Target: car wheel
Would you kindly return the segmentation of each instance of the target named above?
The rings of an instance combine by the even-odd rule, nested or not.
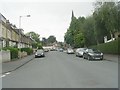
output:
[[[85,59],[84,55],[83,54],[83,59]]]
[[[78,57],[78,54],[75,55]]]
[[[89,56],[87,58],[90,62],[90,56]]]

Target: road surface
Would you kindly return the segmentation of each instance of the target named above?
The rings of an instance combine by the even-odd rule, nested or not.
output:
[[[7,74],[6,76],[2,78],[2,87],[5,88],[117,88],[118,86],[118,63],[107,61],[106,60],[100,61],[92,61],[84,60],[81,58],[75,56],[75,54],[66,54],[65,52],[51,51],[46,53],[46,57],[42,58],[36,58],[31,61],[25,65],[18,69],[12,72]]]

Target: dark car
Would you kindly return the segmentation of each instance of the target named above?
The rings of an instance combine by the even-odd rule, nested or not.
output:
[[[44,51],[45,50],[40,49],[38,50],[37,50],[35,54],[35,58],[40,57],[44,57],[45,56]]]
[[[97,59],[95,60],[103,60],[103,53],[96,49],[86,49],[86,50],[83,54],[83,59],[93,60]]]

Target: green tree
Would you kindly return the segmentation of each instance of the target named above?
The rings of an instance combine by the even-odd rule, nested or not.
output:
[[[117,4],[115,8],[117,11],[116,20],[117,18],[116,22],[116,26],[118,32],[119,31],[120,33],[120,1],[118,2],[117,3]]]
[[[64,39],[66,43],[71,45],[72,47],[74,44],[74,39],[73,32],[70,32],[72,31],[68,29],[66,33],[65,34]]]
[[[76,48],[80,47],[84,47],[84,40],[85,42],[84,38],[83,33],[79,33],[75,35],[74,40],[74,45],[75,43],[74,47]]]
[[[57,41],[55,36],[52,36],[52,35],[48,37],[47,42],[48,43],[53,43]]]
[[[42,44],[41,43],[37,43],[38,50],[39,49],[43,49]]]
[[[74,15],[73,10],[72,13],[71,22],[69,27],[66,33],[65,34],[64,39],[67,44],[71,44],[69,45],[73,47],[78,47],[78,46],[81,42],[79,44],[78,40],[78,37],[82,38],[83,38],[81,34],[79,33],[82,33],[82,25],[84,22],[85,18],[84,17],[80,17],[77,19]],[[82,37],[80,37],[80,36],[81,36]],[[76,41],[76,39],[77,39],[77,40]]]
[[[74,15],[73,10],[72,13],[71,22],[69,27],[66,33],[65,34],[64,39],[67,44],[69,44],[74,47],[81,47],[81,45],[84,46],[96,45],[97,44],[104,43],[104,38],[106,35],[108,39],[110,39],[114,37],[114,33],[120,31],[120,1],[118,2],[106,2],[102,0],[101,2],[97,1],[95,4],[94,2],[95,8],[93,13],[94,14],[86,18],[82,17],[80,17],[77,19]]]
[[[37,48],[38,47],[38,43],[34,42],[32,44],[32,48]]]
[[[98,1],[95,9],[95,10],[93,14],[95,21],[95,29],[96,37],[99,43],[103,43],[104,42],[103,39],[104,41],[104,36],[107,36],[108,38],[109,39],[114,37],[114,32],[116,32],[118,27],[118,21],[117,23],[118,19],[118,16],[117,11],[119,10],[117,10],[115,2],[99,2],[98,4]]]
[[[83,31],[85,42],[85,46],[87,47],[91,45],[95,45],[96,43],[95,35],[94,26],[94,19],[91,15],[90,17],[87,17],[84,23],[83,27]]]
[[[41,43],[33,42],[32,45],[33,49],[34,48],[42,49],[42,44]]]
[[[25,34],[28,36],[29,36],[37,42],[40,43],[40,37],[39,39],[40,35],[34,32],[29,32]]]

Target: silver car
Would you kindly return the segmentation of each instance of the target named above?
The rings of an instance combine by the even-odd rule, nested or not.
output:
[[[84,52],[85,52],[86,48],[80,48],[76,49],[76,53],[75,51],[76,56],[82,57]]]
[[[72,48],[68,48],[67,50],[67,54],[74,54],[74,50]]]

